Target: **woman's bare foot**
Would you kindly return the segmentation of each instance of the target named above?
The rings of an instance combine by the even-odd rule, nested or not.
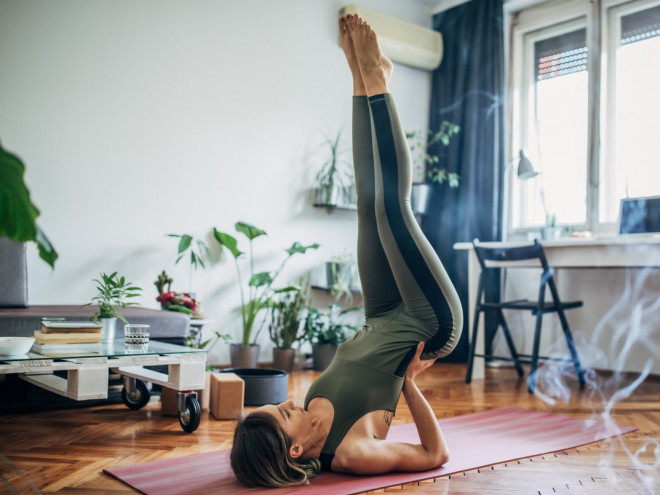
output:
[[[388,92],[388,82],[391,76],[393,69],[393,65],[389,58],[383,54],[379,46],[376,34],[366,22],[356,16],[358,18],[353,22],[348,22],[348,28],[354,47],[357,60],[364,85],[368,96],[386,93]]]
[[[355,49],[349,30],[348,25],[351,22],[355,22],[353,18],[357,18],[357,16],[348,14],[340,18],[338,22],[339,26],[339,43],[345,54],[353,79],[353,94],[357,96],[367,95],[356,56]]]

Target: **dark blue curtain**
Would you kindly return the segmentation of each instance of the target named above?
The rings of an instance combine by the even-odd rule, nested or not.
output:
[[[438,149],[431,149],[431,154],[442,154],[442,163],[448,170],[460,174],[460,186],[451,190],[446,184],[434,186],[429,211],[422,221],[423,228],[444,264],[457,289],[463,305],[465,320],[463,335],[456,350],[445,360],[463,362],[467,355],[467,333],[473,317],[468,313],[467,296],[467,251],[454,251],[453,244],[478,238],[482,241],[501,240],[502,184],[502,172],[506,163],[504,156],[504,95],[503,0],[473,0],[436,15],[434,19],[434,29],[442,33],[444,44],[444,54],[441,66],[433,73],[430,119],[430,130],[437,130],[445,120],[458,124],[462,130],[451,140],[449,147],[438,144]],[[486,331],[486,341],[490,342],[495,327],[488,321]]]

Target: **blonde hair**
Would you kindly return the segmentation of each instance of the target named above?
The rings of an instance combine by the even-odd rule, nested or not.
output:
[[[281,426],[271,415],[261,412],[254,412],[238,420],[235,430],[233,444],[230,456],[232,470],[240,482],[249,487],[272,487],[272,488],[301,485],[307,483],[309,479],[320,472],[320,460],[312,459],[302,462],[295,461],[288,452],[293,442]]]

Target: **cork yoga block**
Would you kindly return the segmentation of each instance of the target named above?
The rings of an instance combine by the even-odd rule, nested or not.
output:
[[[245,383],[240,377],[233,373],[212,373],[210,385],[210,411],[214,418],[218,420],[235,419],[242,414],[243,410],[245,387]]]

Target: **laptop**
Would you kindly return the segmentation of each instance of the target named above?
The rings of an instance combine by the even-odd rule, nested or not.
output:
[[[619,220],[619,235],[636,234],[647,234],[660,233],[660,196],[652,196],[654,197],[625,198],[621,200]]]

